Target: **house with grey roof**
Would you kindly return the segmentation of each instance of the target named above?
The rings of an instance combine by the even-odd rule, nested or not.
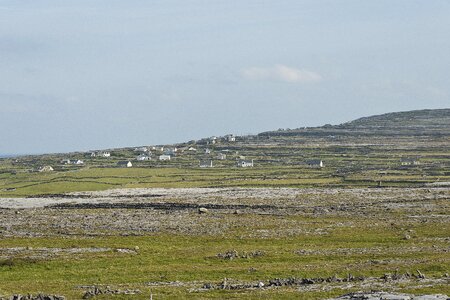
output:
[[[407,158],[402,158],[401,157],[400,162],[402,166],[417,165],[420,165],[420,162],[418,157],[413,158],[409,157],[405,157]]]
[[[150,156],[147,155],[143,153],[141,154],[140,155],[136,157],[136,160],[140,161],[144,161],[151,160]]]
[[[211,160],[201,160],[199,163],[200,168],[209,168],[213,167],[213,161]]]
[[[171,160],[171,155],[163,154],[164,155],[160,155],[159,158],[160,161],[164,161]]]
[[[225,160],[226,158],[226,154],[220,153],[217,155],[217,159],[221,160]]]
[[[252,167],[254,166],[254,162],[252,158],[251,160],[240,159],[239,161],[238,159],[237,166],[240,167]]]
[[[314,168],[320,168],[324,167],[323,161],[318,159],[314,159],[316,160],[308,160],[306,163],[309,167]]]
[[[129,161],[119,161],[117,164],[118,167],[125,167],[129,168],[132,167],[132,163]]]

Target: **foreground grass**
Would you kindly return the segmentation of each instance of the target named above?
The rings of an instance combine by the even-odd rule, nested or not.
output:
[[[355,276],[380,276],[388,272],[415,272],[418,268],[429,277],[440,277],[449,270],[450,256],[448,252],[431,251],[432,246],[448,247],[448,243],[433,241],[433,238],[448,238],[449,226],[432,223],[414,226],[415,236],[410,240],[403,240],[396,227],[368,224],[355,228],[336,226],[325,235],[300,235],[284,238],[248,238],[242,237],[247,229],[237,228],[221,236],[191,236],[167,234],[163,233],[145,236],[102,236],[93,238],[84,236],[41,238],[0,238],[0,248],[15,247],[30,247],[34,248],[49,247],[61,248],[86,247],[129,248],[139,247],[138,254],[128,254],[112,251],[71,256],[42,260],[34,260],[17,258],[0,262],[0,294],[45,292],[64,295],[71,299],[79,299],[83,293],[82,285],[109,285],[116,288],[139,288],[143,293],[139,295],[114,296],[114,299],[148,299],[151,292],[159,299],[190,298],[288,299],[298,297],[305,299],[319,299],[342,294],[343,290],[337,289],[328,291],[314,290],[301,293],[294,288],[281,288],[251,291],[247,290],[235,291],[213,290],[206,292],[191,292],[192,287],[199,288],[205,282],[219,283],[225,278],[250,282],[275,278],[300,277],[326,277],[336,275],[343,277],[350,273]],[[242,251],[264,251],[264,256],[253,258],[228,260],[218,259],[217,254],[231,249]],[[317,227],[341,223],[344,219],[305,219],[305,226]],[[414,291],[450,293],[450,286],[435,286],[423,288],[404,287],[404,291]],[[370,249],[380,247],[388,250],[378,253],[332,252],[341,249]],[[151,287],[148,282],[176,282],[189,283],[185,286]],[[320,250],[327,254],[300,255],[297,250]],[[399,247],[406,249],[423,246],[424,251],[398,252]],[[97,299],[109,299],[105,296]]]

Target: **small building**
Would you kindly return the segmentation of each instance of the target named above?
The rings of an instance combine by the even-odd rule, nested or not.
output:
[[[132,163],[129,161],[119,161],[117,164],[118,167],[125,167],[129,168],[132,167]]]
[[[147,152],[150,150],[146,147],[144,146],[142,147],[138,147],[133,150],[136,152]]]
[[[52,168],[52,166],[47,165],[49,166],[44,166],[38,169],[40,170],[37,171],[42,172],[50,172],[55,170]]]
[[[164,154],[167,155],[175,155],[175,153],[176,153],[178,149],[176,148],[167,148],[164,150]]]
[[[63,159],[62,161],[61,159],[61,164],[71,164],[71,160],[69,159]]]
[[[146,161],[151,160],[150,156],[147,155],[143,153],[136,157],[136,160],[141,161]]]
[[[310,160],[306,162],[307,165],[312,168],[320,168],[324,167],[323,161],[321,160]]]
[[[164,150],[164,146],[152,146],[151,149],[155,151],[163,152]]]
[[[159,158],[160,161],[164,161],[171,160],[171,156],[166,154],[162,154],[164,155],[160,155]]]
[[[212,151],[208,148],[205,149],[205,154],[210,154],[211,152]]]
[[[197,151],[197,149],[193,147],[189,147],[188,150],[189,151]]]
[[[68,165],[72,164],[76,165],[80,165],[84,164],[84,161],[83,161],[79,159],[72,160],[68,159],[64,159],[60,162],[63,164]]]
[[[237,165],[239,167],[252,167],[254,166],[254,162],[252,158],[251,160],[238,160]]]
[[[229,142],[234,142],[236,141],[236,137],[232,134],[229,134],[225,136],[225,139]]]
[[[226,158],[226,154],[220,153],[217,155],[217,159],[221,160],[225,160]]]
[[[201,160],[199,164],[200,168],[209,168],[213,167],[213,161],[211,160]]]
[[[401,158],[400,162],[402,166],[416,165],[420,165],[420,163],[419,158]]]
[[[111,155],[111,153],[107,151],[102,151],[104,152],[100,152],[100,156],[103,157],[110,157]]]

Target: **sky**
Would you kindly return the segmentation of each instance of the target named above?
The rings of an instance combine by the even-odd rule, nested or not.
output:
[[[23,154],[80,151],[130,146],[166,144],[231,133],[239,135],[279,129],[342,123],[360,117],[389,112],[429,108],[450,108],[450,0],[375,0],[371,1],[345,0],[126,0],[0,0],[0,154]]]

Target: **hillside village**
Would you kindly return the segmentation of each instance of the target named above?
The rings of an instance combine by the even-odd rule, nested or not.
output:
[[[212,137],[187,144],[144,146],[132,148],[124,148],[62,154],[56,154],[41,157],[35,156],[17,158],[12,161],[14,166],[30,167],[29,172],[37,171],[41,172],[70,170],[87,167],[126,167],[145,168],[151,167],[218,168],[251,167],[277,165],[294,165],[315,168],[325,168],[325,163],[318,154],[296,151],[286,145],[287,150],[291,150],[291,153],[284,153],[283,145],[278,144],[279,152],[268,156],[264,151],[274,147],[270,140],[260,144],[258,138],[254,136],[243,136],[227,135],[223,137]],[[411,157],[407,155],[398,157],[398,166],[415,166],[420,165],[420,156]],[[38,166],[44,162],[48,165]],[[332,140],[336,137],[327,137]]]

